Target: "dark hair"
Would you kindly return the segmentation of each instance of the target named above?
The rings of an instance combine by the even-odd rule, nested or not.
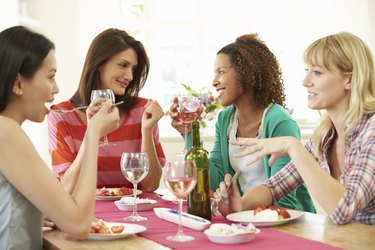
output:
[[[6,107],[12,92],[13,86],[16,79],[19,74],[26,78],[31,78],[34,74],[41,66],[48,53],[55,48],[53,43],[49,39],[42,35],[34,32],[22,26],[16,26],[3,30],[0,34],[0,111],[3,111]]]
[[[277,60],[273,53],[269,49],[262,40],[260,40],[257,34],[249,34],[238,37],[235,42],[227,45],[218,51],[217,54],[223,53],[230,56],[231,63],[238,75],[240,87],[246,92],[251,94],[250,98],[254,101],[254,103],[262,107],[267,107],[271,102],[279,104],[284,107],[285,105],[285,99],[284,88],[281,69]]]
[[[126,110],[134,105],[140,91],[144,85],[148,75],[149,69],[149,60],[146,52],[141,42],[136,40],[125,31],[117,29],[111,28],[104,31],[97,36],[95,38],[91,44],[87,53],[78,88],[71,99],[74,106],[87,105],[90,103],[90,97],[92,89],[98,89],[101,83],[99,70],[100,66],[104,64],[113,56],[129,48],[133,48],[137,54],[138,60],[138,64],[134,71],[133,79],[127,87],[124,95],[120,96],[116,96],[116,102],[123,100],[125,102],[119,107]]]

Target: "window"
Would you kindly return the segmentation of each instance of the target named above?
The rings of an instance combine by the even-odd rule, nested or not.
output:
[[[38,29],[56,43],[58,68],[57,80],[60,86],[60,92],[56,97],[60,100],[69,98],[77,87],[85,55],[88,47],[94,37],[109,26],[126,30],[145,45],[151,61],[151,71],[145,87],[141,92],[142,96],[157,99],[166,110],[173,96],[185,92],[179,83],[185,83],[197,89],[210,85],[213,75],[213,62],[217,51],[225,45],[234,41],[237,36],[248,33],[258,33],[277,57],[282,68],[287,98],[287,106],[294,109],[293,117],[302,122],[316,122],[318,117],[317,113],[308,109],[306,103],[306,92],[301,83],[305,73],[302,57],[304,49],[316,39],[325,35],[345,30],[357,34],[375,50],[375,44],[370,43],[372,33],[374,5],[371,0],[261,0],[115,0],[108,1],[94,0],[38,1],[26,0],[19,0],[21,9],[39,22]],[[162,118],[159,125],[162,137],[179,135],[170,126],[170,118]],[[23,10],[27,4],[27,11]]]

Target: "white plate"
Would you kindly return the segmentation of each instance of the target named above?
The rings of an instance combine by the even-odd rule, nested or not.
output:
[[[105,234],[91,233],[88,235],[88,239],[95,240],[110,240],[124,238],[146,231],[146,227],[136,224],[123,223],[111,222],[106,222],[106,224],[109,228],[112,226],[124,226],[124,229],[122,233],[115,233]]]
[[[124,197],[120,200],[114,201],[115,205],[117,206],[119,210],[126,211],[133,211],[133,197]],[[137,211],[141,211],[148,210],[152,209],[156,204],[157,202],[156,200],[148,199],[143,199],[137,198],[136,203],[137,201]]]
[[[291,216],[290,218],[278,220],[276,221],[261,221],[254,219],[254,211],[252,210],[243,211],[230,214],[225,217],[230,221],[246,223],[251,223],[255,225],[256,226],[271,226],[280,225],[296,219],[300,218],[304,213],[300,211],[286,209]]]
[[[122,197],[126,197],[133,196],[133,194],[128,194],[130,195],[120,196],[115,196],[117,195],[111,196],[96,196],[96,200],[118,200],[122,198]],[[110,192],[115,190],[117,188],[105,188]],[[141,194],[142,192],[142,191],[137,189],[137,195]]]

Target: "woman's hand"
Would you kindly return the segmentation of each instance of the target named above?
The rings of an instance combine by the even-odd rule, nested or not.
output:
[[[277,137],[264,139],[246,138],[238,138],[237,140],[230,142],[234,145],[243,146],[249,146],[241,153],[234,156],[240,158],[247,155],[254,154],[256,156],[250,160],[252,161],[248,162],[248,166],[249,165],[259,160],[263,157],[267,155],[271,155],[271,156],[268,162],[269,166],[272,166],[275,161],[282,156],[288,153],[294,143],[300,143],[296,138],[288,136],[283,137]]]
[[[224,178],[225,182],[221,182],[219,186],[219,187],[214,194],[214,196],[216,200],[220,200],[218,204],[218,208],[220,212],[223,216],[225,216],[231,213],[241,211],[242,209],[242,202],[240,193],[238,189],[236,181],[232,181],[232,176],[228,174],[226,174]],[[228,189],[230,185],[231,187],[232,188]]]
[[[162,108],[159,103],[155,100],[149,99],[147,103],[144,107],[145,109],[142,115],[142,130],[152,130],[156,123],[164,116],[164,112]]]
[[[105,134],[118,128],[120,119],[119,115],[119,111],[117,107],[113,105],[111,100],[107,100],[103,102],[102,98],[100,98],[92,101],[89,107],[86,111],[87,119],[87,124],[93,126],[97,127],[101,136],[105,135]]]
[[[185,127],[183,123],[179,120],[179,116],[178,107],[179,109],[178,101],[178,97],[174,97],[172,101],[173,102],[166,114],[170,116],[172,120],[171,123],[172,127],[176,129],[180,134],[185,134]],[[186,133],[188,134],[191,132],[191,128],[189,125],[186,129]],[[203,108],[202,105],[199,109],[199,113],[198,117],[203,112]]]

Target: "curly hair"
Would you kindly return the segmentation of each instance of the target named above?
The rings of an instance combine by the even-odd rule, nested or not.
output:
[[[266,107],[271,103],[276,103],[284,107],[285,107],[285,99],[284,86],[282,76],[282,72],[278,62],[275,56],[258,36],[258,34],[249,34],[238,37],[235,42],[227,45],[218,51],[217,54],[223,53],[230,56],[231,63],[238,75],[240,87],[249,94],[249,97],[253,102],[261,107]]]

